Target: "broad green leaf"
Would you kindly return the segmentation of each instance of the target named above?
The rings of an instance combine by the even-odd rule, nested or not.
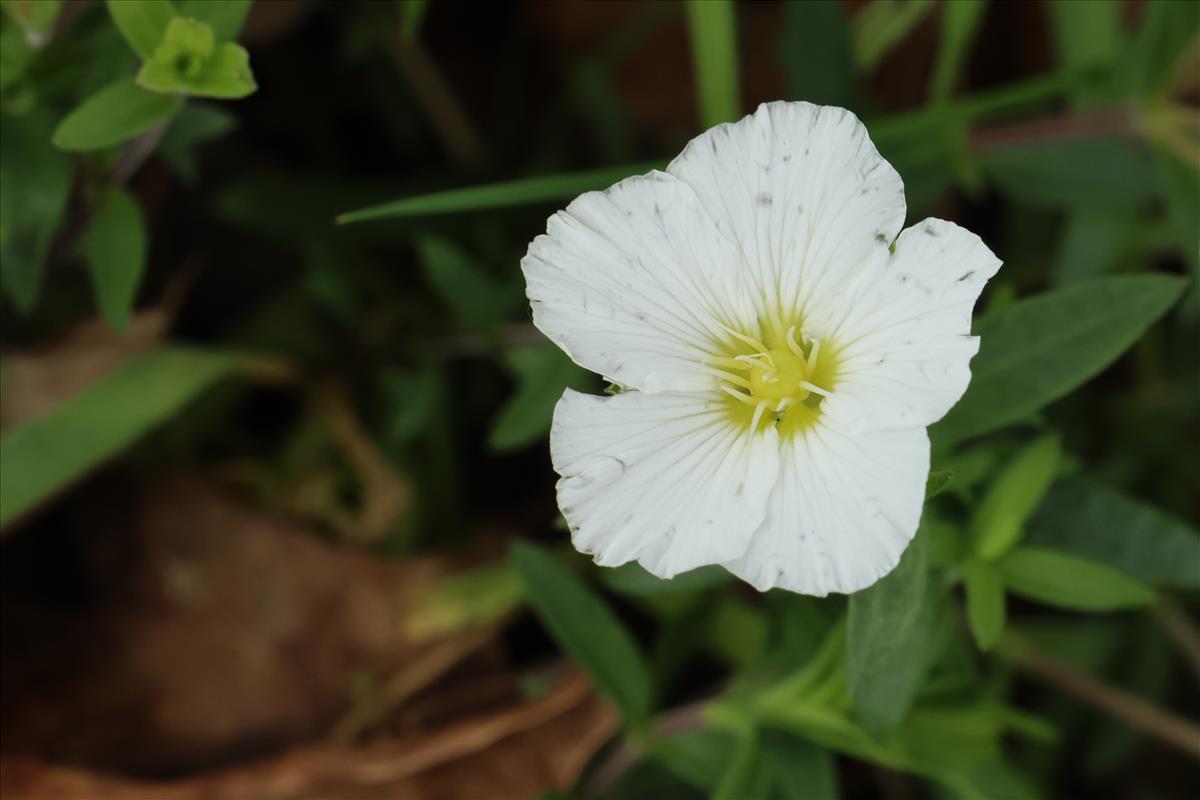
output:
[[[964,582],[966,593],[968,622],[974,638],[981,650],[990,650],[998,641],[1005,625],[1006,609],[1006,600],[1004,586],[996,567],[986,561],[972,560],[964,568]]]
[[[1099,211],[1077,211],[1070,214],[1066,220],[1052,268],[1054,281],[1059,286],[1085,279],[1094,278],[1109,272],[1121,256],[1131,232],[1133,220],[1125,215]]]
[[[849,602],[846,666],[847,680],[857,717],[865,728],[878,736],[886,734],[904,717],[928,669],[933,605],[927,601],[927,543],[924,536],[917,535],[907,547],[897,567],[871,587],[851,595]]]
[[[192,95],[228,99],[238,99],[253,93],[257,87],[249,66],[249,56],[242,46],[229,42],[217,43],[211,26],[197,20],[177,18],[170,21],[163,41],[150,58],[145,61],[137,76],[138,85],[159,93],[181,92]]]
[[[142,88],[131,79],[123,79],[107,87],[86,100],[60,123],[53,136],[53,143],[59,148],[70,151],[92,151],[114,146],[139,135],[174,116],[183,106],[183,97],[158,94]]]
[[[1107,566],[1150,586],[1167,586],[1185,589],[1200,589],[1200,533],[1194,525],[1087,476],[1077,476],[1053,485],[1041,507],[1030,522],[1027,544],[1066,552]]]
[[[583,172],[557,174],[452,190],[399,200],[339,215],[336,222],[342,224],[378,219],[506,208],[545,202],[573,196],[584,192],[603,189],[625,178],[664,167],[661,161],[645,164],[627,165]]]
[[[839,784],[834,762],[829,753],[804,739],[784,731],[764,731],[761,735],[761,757],[763,768],[772,791],[770,796],[782,800],[833,800],[839,796]]]
[[[0,286],[21,311],[27,312],[34,308],[40,289],[45,261],[68,200],[71,185],[72,167],[69,157],[53,148],[39,134],[40,130],[27,128],[16,120],[4,119],[4,134],[0,138],[0,207]]]
[[[236,127],[236,119],[233,114],[215,105],[195,102],[189,104],[174,118],[158,146],[157,152],[184,181],[194,182],[197,177],[195,151],[200,145],[229,133]]]
[[[1138,210],[1150,200],[1154,191],[1153,170],[1149,152],[1137,139],[1110,137],[1062,138],[997,147],[983,153],[979,159],[985,173],[1003,192],[1019,202],[1033,206],[1058,209],[1104,211],[1128,215]]]
[[[102,314],[114,329],[123,330],[127,325],[145,267],[147,246],[145,226],[139,205],[129,194],[119,187],[111,187],[97,202],[83,240],[83,251],[87,261],[97,305]]]
[[[961,75],[969,48],[978,30],[987,6],[987,0],[959,0],[949,3],[943,3],[939,39],[939,47],[930,88],[931,101],[938,102],[947,100],[955,87],[955,81]]]
[[[853,106],[856,98],[856,74],[849,24],[842,4],[836,0],[810,0],[806,2],[787,3],[783,7],[783,23],[778,45],[778,58],[786,77],[789,98],[827,105]]]
[[[928,476],[925,494],[926,499],[932,498],[940,493],[949,485],[953,478],[954,473],[950,470],[932,470]]]
[[[853,19],[854,49],[856,62],[865,74],[871,72],[887,54],[907,36],[937,5],[932,0],[874,0],[859,11]]]
[[[381,371],[379,379],[388,410],[385,431],[389,440],[398,444],[409,442],[426,430],[443,407],[444,399],[444,388],[440,373],[435,367],[425,367],[420,369],[404,370],[389,368]]]
[[[43,44],[54,26],[62,7],[62,0],[1,0],[2,10],[17,22],[35,46]]]
[[[508,450],[525,446],[541,438],[549,430],[554,408],[566,388],[582,388],[588,384],[588,374],[552,345],[514,349],[505,354],[505,360],[517,379],[517,392],[509,399],[492,422],[488,442],[490,447],[497,450]]]
[[[253,0],[180,0],[177,5],[179,16],[198,20],[211,26],[217,41],[228,41],[236,39],[242,29],[245,19],[253,4]]]
[[[51,411],[48,415],[22,425],[0,438],[0,470],[5,478],[0,483],[0,525],[5,525],[114,456],[178,412],[199,393],[232,372],[238,361],[230,355],[168,346],[127,361]]]
[[[1104,611],[1135,607],[1151,604],[1156,599],[1153,591],[1141,584],[1104,565],[1063,552],[1039,547],[1018,547],[996,562],[1007,588],[1015,594],[1050,605],[1082,611]]]
[[[483,330],[503,320],[516,308],[521,296],[488,275],[473,257],[452,241],[435,236],[424,236],[417,240],[416,249],[425,278],[450,310],[459,328],[470,331]]]
[[[115,25],[132,48],[144,59],[150,58],[163,40],[170,22],[176,18],[176,12],[169,0],[107,0],[108,11]]]
[[[699,116],[703,127],[708,128],[720,123],[735,121],[742,116],[736,5],[730,0],[688,0],[686,7],[694,76],[698,96]]]
[[[1187,284],[1182,278],[1160,274],[1114,275],[1081,282],[1007,305],[978,319],[974,332],[981,337],[981,349],[972,362],[972,381],[962,400],[930,431],[937,446],[944,447],[970,437],[987,433],[1023,419],[1078,387],[1113,361],[1173,305]]]
[[[1047,435],[1021,450],[1007,465],[991,486],[972,516],[969,529],[975,554],[985,560],[993,560],[1012,548],[1023,534],[1025,523],[1041,501],[1055,477],[1062,454],[1060,441],[1056,435]]]
[[[734,736],[728,732],[711,728],[685,731],[650,741],[647,746],[649,754],[680,778],[701,791],[710,792],[715,788],[736,745]]]
[[[621,712],[628,726],[638,728],[647,721],[652,702],[650,674],[630,634],[606,604],[565,567],[539,548],[524,542],[516,542],[511,551],[512,564],[522,577],[528,601],[543,623],[573,661],[590,675],[598,692],[611,699]]]

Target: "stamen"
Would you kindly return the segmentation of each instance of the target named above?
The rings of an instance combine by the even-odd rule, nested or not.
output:
[[[780,412],[789,406],[795,401],[795,397],[786,397],[781,399],[774,409],[775,412]]]
[[[830,397],[832,393],[808,381],[801,381],[799,384],[800,387],[823,397]]]
[[[744,361],[733,358],[713,357],[706,362],[710,365],[742,370],[747,370],[751,369],[753,365]]]
[[[755,406],[756,402],[751,396],[726,385],[722,385],[720,389],[736,399],[751,406]]]
[[[811,344],[810,352],[807,363],[808,375],[811,376],[816,369],[817,361],[820,350],[820,341],[814,338],[810,340]]]
[[[774,365],[768,353],[763,352],[750,355],[740,355],[735,357],[736,360],[743,362],[751,367],[770,367]],[[765,365],[758,362],[765,360]]]
[[[761,353],[769,350],[763,343],[752,337],[747,336],[731,329],[718,322],[717,324],[729,334],[754,348]]]
[[[755,410],[749,430],[752,432],[756,430],[759,422],[767,405],[767,400],[760,400],[756,405]]]
[[[742,388],[751,389],[751,382],[745,378],[719,369],[709,367],[704,370],[712,375]]]
[[[803,361],[805,357],[803,352],[795,337],[796,326],[792,326],[787,330],[786,337],[786,341],[791,352]]]

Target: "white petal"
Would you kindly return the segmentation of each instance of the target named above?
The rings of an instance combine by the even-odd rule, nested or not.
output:
[[[662,172],[623,180],[606,191],[585,193],[548,221],[547,234],[536,237],[522,262],[535,325],[582,366],[620,383],[644,391],[712,389],[714,380],[696,366],[714,353],[713,341],[726,338],[721,325],[744,331],[757,330],[755,311],[743,278],[743,258],[718,232],[689,186]]]
[[[978,349],[978,338],[970,335],[972,310],[987,280],[995,274],[1001,263],[976,235],[952,223],[930,218],[902,232],[889,260],[869,283],[870,290],[858,296],[857,304],[832,338],[839,351],[838,374],[833,395],[823,407],[830,420],[845,424],[849,430],[876,430],[884,428],[926,426],[941,418],[963,394],[970,380],[969,362]]]
[[[633,391],[605,398],[567,391],[556,407],[550,440],[553,467],[562,476],[558,484],[558,503],[570,526],[576,549],[594,555],[596,563],[610,567],[634,560],[659,577],[667,578],[702,565],[720,563],[740,556],[765,515],[767,500],[779,468],[779,439],[773,428],[750,436],[744,426],[731,424],[727,403],[713,397],[670,393],[648,395]]]
[[[850,593],[871,585],[893,569],[918,528],[929,464],[929,441],[923,428],[848,435],[820,423],[783,443],[779,478],[769,501],[767,517],[742,557],[724,566],[762,591],[775,587],[821,597],[831,592]]]
[[[805,336],[822,336],[840,318],[852,293],[846,290],[877,254],[885,254],[903,224],[906,212],[902,181],[896,171],[879,155],[861,122],[848,110],[799,102],[777,102],[761,105],[755,113],[738,122],[717,126],[693,140],[667,170],[692,186],[723,233],[737,243],[753,273],[749,275],[763,311],[783,314],[785,325],[803,319]]]

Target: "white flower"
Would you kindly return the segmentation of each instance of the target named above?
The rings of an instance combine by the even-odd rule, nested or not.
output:
[[[762,591],[777,586],[811,595],[859,591],[892,570],[919,524],[929,464],[928,426],[944,415],[965,391],[978,341],[969,334],[973,304],[1000,263],[977,236],[947,221],[928,219],[900,233],[906,210],[901,178],[876,150],[856,116],[840,108],[777,101],[734,124],[719,125],[693,140],[667,168],[583,195],[548,220],[547,234],[536,237],[522,262],[535,325],[577,362],[623,388],[615,397],[595,397],[568,390],[556,407],[550,442],[560,504],[576,547],[607,567],[634,560],[663,579],[706,564],[721,564]]]

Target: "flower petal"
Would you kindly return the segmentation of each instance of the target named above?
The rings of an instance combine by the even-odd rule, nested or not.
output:
[[[740,247],[751,270],[750,279],[762,311],[781,314],[783,325],[803,320],[805,336],[821,336],[840,317],[848,299],[845,289],[878,253],[885,254],[903,224],[906,212],[902,181],[896,171],[879,155],[861,122],[848,110],[799,102],[774,102],[761,105],[755,113],[736,123],[720,125],[693,139],[667,170],[692,186],[720,230]]]
[[[724,564],[732,572],[762,591],[775,587],[821,597],[831,592],[851,593],[867,587],[892,570],[918,528],[929,465],[929,441],[924,429],[919,428],[850,435],[821,423],[783,442],[778,481],[769,501],[766,519],[755,533],[743,557]]]
[[[711,396],[668,393],[649,395],[632,391],[609,397],[598,397],[567,390],[556,407],[550,442],[553,466],[562,477],[558,484],[558,503],[570,526],[574,545],[606,567],[636,560],[658,577],[667,578],[702,565],[718,563],[739,557],[762,520],[779,465],[779,439],[773,428],[751,436],[744,427],[732,424],[726,403]]]
[[[711,389],[715,381],[697,366],[713,354],[713,342],[726,337],[721,326],[753,331],[758,323],[743,279],[743,260],[730,243],[718,233],[689,186],[662,172],[625,179],[604,192],[587,192],[548,220],[547,234],[536,237],[522,262],[535,325],[582,366],[623,385],[645,391]]]
[[[868,283],[869,290],[857,296],[856,305],[832,338],[838,350],[838,374],[833,395],[822,407],[830,420],[845,424],[849,430],[876,430],[885,428],[927,426],[941,418],[960,399],[970,380],[969,362],[978,349],[978,338],[970,335],[972,310],[986,282],[995,274],[1001,263],[976,235],[952,223],[930,218],[902,232],[889,260]]]

